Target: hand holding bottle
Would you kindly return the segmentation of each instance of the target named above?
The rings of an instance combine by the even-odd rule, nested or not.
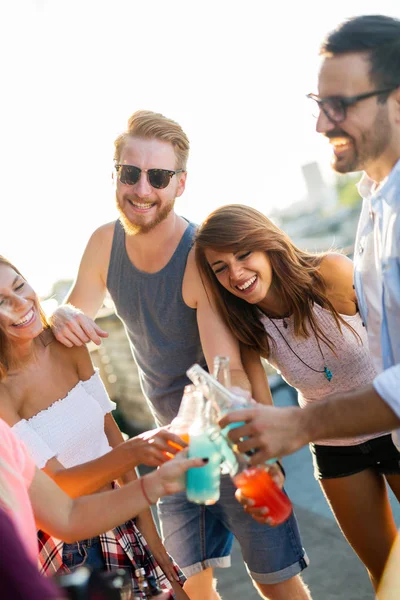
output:
[[[241,503],[245,511],[249,514],[257,521],[262,524],[266,523],[271,526],[276,526],[288,518],[292,511],[291,503],[289,499],[282,490],[286,478],[278,462],[270,465],[262,467],[248,467],[246,470],[247,477],[240,474],[234,477],[234,481],[238,488],[235,494],[236,499]],[[267,506],[265,500],[266,496],[268,500]],[[264,473],[260,470],[263,469]]]
[[[213,404],[217,415],[227,415],[219,422],[222,429],[220,439],[227,439],[239,445],[232,447],[235,451],[234,461],[225,461],[229,467],[229,472],[237,488],[241,490],[242,494],[253,501],[253,507],[264,508],[263,515],[268,514],[270,520],[276,524],[282,523],[288,518],[292,511],[292,506],[288,497],[275,483],[269,472],[269,465],[264,465],[253,466],[248,456],[240,453],[253,450],[254,446],[250,445],[245,451],[243,445],[248,442],[245,420],[241,420],[239,415],[245,413],[248,408],[244,410],[239,407],[247,404],[247,399],[234,393],[229,389],[230,384],[229,361],[228,357],[216,357],[214,372],[217,378],[211,376],[198,365],[194,365],[186,372],[189,378],[202,389],[209,402]],[[232,414],[235,418],[230,419]]]
[[[167,495],[171,495],[185,490],[186,486],[185,475],[188,470],[202,468],[207,465],[208,459],[199,457],[187,458],[188,450],[186,449],[176,455],[174,459],[170,460],[162,465],[156,470],[149,474],[143,477],[143,485],[146,497],[151,504],[155,504],[159,498]]]

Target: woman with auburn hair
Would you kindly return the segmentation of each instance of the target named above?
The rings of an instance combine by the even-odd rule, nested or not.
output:
[[[158,500],[145,476],[137,483],[136,466],[143,464],[154,467],[169,461],[164,452],[177,453],[167,441],[183,446],[182,440],[165,429],[153,430],[124,441],[111,413],[115,405],[109,398],[97,371],[95,372],[86,346],[67,348],[56,340],[50,330],[36,294],[18,270],[6,259],[0,256],[0,417],[11,426],[16,436],[25,443],[36,465],[48,475],[72,498],[112,489],[115,480],[122,478],[124,483],[132,482],[132,490],[137,496],[137,512],[132,500],[132,514],[136,518],[125,522],[101,535],[76,542],[67,538],[68,544],[39,530],[40,563],[43,573],[50,574],[69,570],[84,563],[93,568],[114,569],[120,567],[129,571],[134,592],[139,593],[134,570],[143,566],[147,576],[153,575],[161,586],[174,589],[178,598],[188,598],[179,585],[185,578],[170,558],[160,540],[149,509],[149,503]],[[111,494],[117,502],[122,490],[114,490]],[[88,529],[99,531],[95,526]]]
[[[357,309],[357,302],[353,284],[353,262],[342,254],[329,252],[320,254],[308,253],[297,248],[286,234],[259,211],[243,205],[227,205],[216,210],[206,219],[197,232],[195,249],[197,264],[205,285],[212,295],[225,322],[241,342],[243,359],[252,384],[254,398],[271,397],[266,376],[259,357],[264,358],[281,373],[288,383],[297,389],[300,407],[315,402],[334,392],[349,391],[372,381],[376,374],[368,349],[367,335]],[[322,440],[310,445],[313,458],[315,475],[346,538],[366,567],[374,586],[378,583],[396,535],[396,527],[388,499],[385,480],[400,500],[400,455],[388,432],[349,439]],[[257,509],[248,509],[258,521],[263,518]]]

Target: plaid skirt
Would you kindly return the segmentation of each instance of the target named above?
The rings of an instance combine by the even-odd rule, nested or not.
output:
[[[122,568],[128,571],[132,582],[132,589],[138,598],[142,598],[135,575],[135,569],[144,568],[147,576],[151,575],[155,577],[159,587],[170,590],[173,598],[175,598],[169,581],[155,560],[144,538],[136,526],[134,520],[130,520],[118,527],[99,536],[103,552],[103,556],[107,570],[114,570],[118,568]],[[48,576],[70,572],[67,566],[63,564],[63,541],[56,539],[42,531],[38,531],[39,555],[40,572]],[[171,557],[176,572],[179,576],[181,585],[185,582],[185,576]]]

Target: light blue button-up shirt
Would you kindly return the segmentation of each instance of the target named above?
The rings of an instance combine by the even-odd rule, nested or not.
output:
[[[354,252],[355,278],[355,285],[361,317],[367,328],[371,351],[375,359],[375,366],[380,366],[381,371],[375,379],[373,384],[377,392],[400,418],[400,159],[387,178],[378,189],[365,173],[359,185],[359,190],[364,199],[358,227]],[[397,432],[400,441],[400,428]]]

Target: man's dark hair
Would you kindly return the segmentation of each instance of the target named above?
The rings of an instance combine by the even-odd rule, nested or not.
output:
[[[337,55],[355,52],[362,52],[367,55],[370,65],[369,77],[372,83],[378,88],[387,88],[400,86],[400,20],[395,18],[383,15],[366,15],[350,18],[341,24],[327,36],[320,48],[320,55]]]

